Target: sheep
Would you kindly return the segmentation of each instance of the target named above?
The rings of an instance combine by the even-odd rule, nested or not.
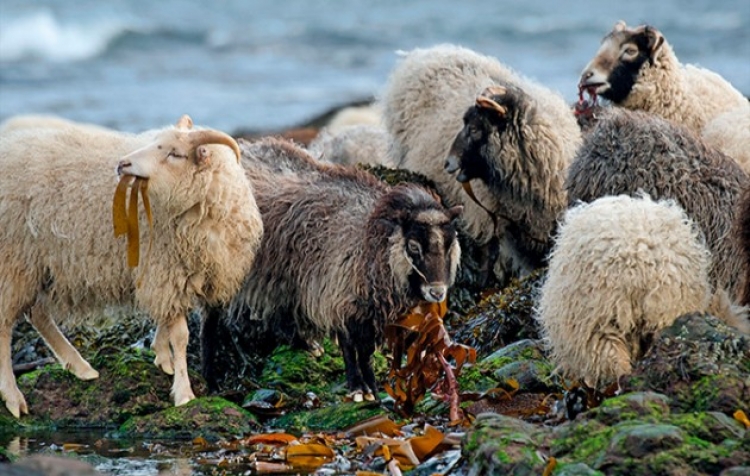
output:
[[[6,134],[16,130],[22,129],[33,128],[39,129],[44,128],[67,128],[71,127],[84,128],[89,128],[94,132],[106,132],[111,130],[104,127],[94,124],[75,122],[58,116],[38,114],[14,115],[0,124],[0,134]]]
[[[374,398],[377,388],[370,360],[375,348],[383,339],[384,326],[422,301],[443,302],[455,277],[460,258],[455,222],[462,210],[460,206],[446,209],[430,191],[413,183],[389,187],[370,174],[352,167],[318,162],[302,149],[280,139],[268,138],[252,143],[240,140],[243,164],[254,189],[265,226],[265,231],[255,264],[228,311],[229,318],[253,318],[278,331],[282,338],[306,341],[331,333],[336,335],[344,357],[347,385],[355,399]],[[204,335],[203,346],[211,346],[211,335]],[[285,253],[286,259],[278,260],[279,252]]]
[[[702,138],[707,144],[712,145],[734,159],[746,173],[750,174],[750,102],[747,107],[740,107],[721,114],[708,123],[701,133]]]
[[[646,195],[638,197],[619,195],[603,197],[589,203],[580,203],[567,211],[561,222],[554,247],[550,255],[548,273],[543,282],[535,315],[549,348],[551,361],[565,377],[583,380],[588,387],[599,388],[630,373],[633,361],[641,357],[654,334],[684,313],[708,311],[730,323],[742,323],[747,331],[746,315],[731,307],[720,293],[714,295],[708,280],[710,256],[702,242],[699,229],[674,200],[654,201]]]
[[[549,246],[549,234],[565,200],[562,185],[566,168],[581,140],[575,117],[562,97],[529,79],[523,77],[494,59],[454,45],[440,45],[431,48],[411,50],[392,72],[381,98],[386,128],[393,138],[392,155],[398,166],[423,174],[435,183],[438,190],[448,203],[465,205],[464,225],[468,234],[482,246],[499,239],[501,256],[495,267],[496,275],[501,281],[511,274],[525,274],[539,263],[539,258]],[[472,182],[472,189],[479,202],[500,217],[496,228],[489,214],[469,198],[456,176],[461,164],[455,158],[446,163],[451,149],[467,163],[484,164],[480,174],[457,174],[467,180],[478,178],[482,180]],[[508,95],[497,101],[515,101],[507,115],[494,108],[487,87],[495,87]],[[522,241],[533,241],[534,252],[529,257]],[[483,135],[473,138],[468,135],[471,130]],[[540,212],[541,216],[537,218],[530,216]]]
[[[108,305],[136,305],[147,311],[158,325],[153,346],[156,355],[155,364],[174,376],[173,397],[177,406],[194,398],[187,372],[186,351],[188,336],[186,313],[196,306],[226,303],[238,290],[252,263],[262,235],[262,221],[250,185],[238,160],[240,152],[234,139],[223,133],[211,130],[191,130],[192,122],[186,115],[175,126],[136,135],[75,126],[23,128],[0,135],[0,161],[4,172],[0,178],[0,214],[3,218],[0,241],[0,393],[9,411],[18,418],[29,409],[15,382],[11,367],[10,344],[12,325],[25,314],[63,365],[81,379],[93,379],[99,375],[66,340],[52,319],[53,311],[59,319],[80,316]],[[135,270],[126,266],[125,244],[114,237],[111,217],[115,173],[147,178],[153,211],[153,231],[142,230],[141,243],[152,240],[152,249]]]
[[[673,198],[700,227],[706,238],[707,245],[712,254],[710,277],[713,285],[727,290],[734,299],[738,291],[741,256],[737,243],[730,236],[740,194],[750,181],[747,174],[730,158],[706,144],[688,129],[651,114],[619,108],[611,108],[601,113],[597,123],[585,137],[584,142],[569,170],[565,185],[570,206],[580,200],[590,202],[605,195],[634,194],[642,190],[656,200]]]
[[[715,72],[689,64],[685,65],[680,63],[671,46],[656,28],[646,25],[630,29],[623,21],[619,21],[604,39],[598,51],[582,72],[578,89],[588,91],[594,98],[598,95],[610,100],[617,106],[633,110],[643,110],[683,125],[700,135],[708,124],[722,114],[734,110],[736,117],[741,117],[745,125],[750,119],[750,102],[728,82]],[[719,136],[712,134],[705,138],[712,144],[742,164],[750,164],[750,153],[747,147],[747,142],[732,135],[742,130],[742,125],[725,122],[722,126],[729,126],[728,132]],[[747,138],[747,130],[742,134]]]
[[[354,165],[360,163],[374,165],[383,165],[391,167],[394,165],[389,156],[390,137],[383,127],[369,125],[353,125],[340,128],[336,131],[324,128],[308,147],[309,152],[320,159],[343,164]]]

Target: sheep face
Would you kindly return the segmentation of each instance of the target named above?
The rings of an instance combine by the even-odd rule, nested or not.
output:
[[[238,145],[231,137],[219,131],[207,130],[190,130],[191,123],[183,117],[177,124],[177,128],[165,130],[156,136],[151,144],[129,154],[121,159],[117,167],[117,175],[132,175],[149,180],[149,189],[157,201],[162,198],[171,202],[181,202],[188,197],[176,197],[177,190],[189,190],[193,187],[174,187],[177,183],[192,183],[200,177],[207,175],[201,172],[215,168],[215,161],[236,160],[227,154],[221,153],[213,144],[225,145],[233,149],[238,161],[240,156]]]
[[[511,131],[527,122],[531,110],[528,98],[523,91],[513,86],[496,86],[485,89],[477,99],[476,104],[468,109],[463,118],[464,126],[452,144],[444,170],[449,173],[457,172],[456,179],[463,183],[476,178],[482,179],[487,183],[496,182],[498,171],[490,159],[504,152],[500,150],[491,150],[497,146],[495,144],[504,144],[503,136],[514,135]],[[491,141],[492,136],[500,137],[500,140]]]
[[[386,199],[386,204],[375,211],[375,221],[379,227],[385,227],[381,232],[388,237],[389,257],[389,265],[395,281],[411,298],[431,302],[442,302],[447,296],[448,287],[454,282],[460,258],[460,251],[456,231],[456,221],[463,211],[463,206],[458,206],[448,209],[444,208],[424,191],[415,193],[413,189],[403,193],[399,186]]]
[[[642,69],[653,65],[664,41],[662,34],[653,27],[645,25],[634,28],[628,28],[621,20],[604,39],[596,55],[583,70],[579,84],[579,90],[588,92],[594,100],[599,95],[616,103],[622,103],[632,91]]]

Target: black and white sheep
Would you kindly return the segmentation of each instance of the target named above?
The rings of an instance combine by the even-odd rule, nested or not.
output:
[[[575,160],[570,167],[566,183],[569,202],[572,206],[579,200],[589,202],[606,195],[635,194],[642,190],[656,200],[674,199],[704,233],[708,248],[712,254],[712,263],[709,275],[714,286],[725,288],[733,297],[738,292],[741,266],[741,255],[738,244],[730,237],[739,197],[750,179],[735,161],[706,144],[688,129],[651,114],[618,108],[610,108],[602,113],[593,129],[587,134]]]
[[[750,173],[750,148],[747,144],[748,128],[750,121],[750,102],[728,82],[715,72],[689,64],[681,64],[670,45],[659,30],[646,24],[631,29],[622,20],[616,24],[611,32],[605,36],[597,53],[582,72],[579,87],[594,96],[598,95],[610,100],[616,105],[629,109],[646,111],[686,126],[697,134],[707,133],[705,138],[709,144],[721,150],[742,165],[746,172]],[[715,126],[709,126],[714,119],[721,122]],[[719,119],[725,113],[731,118]]]
[[[29,409],[14,380],[10,352],[11,331],[15,322],[25,314],[63,365],[84,380],[99,376],[60,332],[52,317],[63,320],[106,306],[134,304],[148,312],[158,325],[154,343],[157,365],[174,376],[173,395],[175,404],[180,405],[194,398],[187,372],[186,351],[188,336],[186,315],[195,305],[227,303],[238,290],[252,263],[262,235],[262,224],[250,185],[239,162],[239,149],[232,137],[214,130],[192,130],[192,121],[185,115],[176,126],[132,135],[95,127],[60,123],[54,126],[22,127],[0,134],[0,215],[4,220],[0,233],[0,393],[11,413],[18,417]],[[152,248],[135,270],[127,267],[124,241],[114,238],[112,226],[112,201],[116,184],[114,170],[118,173],[146,178],[153,212],[153,233],[142,226],[141,244],[152,240]]]
[[[667,326],[684,313],[708,311],[731,324],[747,327],[746,315],[738,313],[720,292],[714,297],[708,277],[709,254],[702,242],[700,231],[673,200],[654,202],[648,196],[634,197],[620,195],[599,198],[591,203],[582,203],[568,210],[560,225],[549,261],[549,270],[541,288],[536,316],[550,350],[550,359],[566,377],[583,380],[590,387],[600,387],[630,373],[632,363],[647,350],[646,346],[656,332]]]
[[[500,255],[495,267],[496,275],[502,280],[510,274],[524,274],[537,265],[550,244],[549,237],[554,224],[566,201],[562,187],[565,171],[581,141],[580,130],[568,105],[562,97],[537,83],[518,74],[494,59],[457,46],[442,45],[431,48],[412,50],[393,70],[381,99],[386,127],[393,138],[392,155],[398,166],[423,174],[434,182],[442,196],[449,202],[465,205],[464,222],[467,233],[480,244],[485,244],[495,237],[500,241]],[[472,188],[479,202],[499,217],[497,230],[490,216],[471,200],[457,179],[463,181],[474,179]],[[457,156],[446,164],[451,150]]]
[[[461,206],[446,209],[430,191],[412,183],[389,187],[368,173],[355,168],[319,162],[289,142],[277,139],[266,139],[253,143],[241,142],[243,164],[253,186],[265,227],[264,236],[253,267],[241,291],[233,302],[231,315],[257,319],[264,325],[284,330],[284,337],[305,341],[328,334],[336,334],[344,357],[348,387],[353,392],[375,393],[377,388],[370,360],[376,346],[383,338],[384,326],[422,301],[443,302],[455,277],[461,255],[454,223],[461,212]],[[208,334],[202,344],[212,346]]]

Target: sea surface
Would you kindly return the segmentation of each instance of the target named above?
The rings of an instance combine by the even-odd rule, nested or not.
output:
[[[157,0],[0,0],[0,120],[20,113],[49,113],[135,132],[172,123],[186,112],[199,124],[230,131],[240,128],[272,129],[297,124],[335,105],[378,95],[397,60],[397,51],[452,42],[494,57],[574,100],[578,75],[616,21],[623,18],[630,26],[649,22],[663,32],[682,62],[696,63],[720,73],[746,95],[750,95],[750,0],[633,0],[613,2],[598,0],[557,1],[541,0],[507,1],[305,0]]]

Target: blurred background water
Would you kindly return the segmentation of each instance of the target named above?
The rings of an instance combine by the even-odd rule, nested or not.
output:
[[[185,112],[199,124],[231,131],[241,128],[268,129],[296,124],[335,105],[378,94],[397,59],[396,52],[450,41],[496,58],[574,100],[578,75],[597,48],[601,39],[619,18],[631,24],[651,23],[663,32],[683,62],[697,63],[720,73],[745,94],[750,96],[750,0],[631,0],[622,2],[525,0],[521,2],[436,0],[416,2],[399,0],[179,0],[0,0],[0,120],[19,113],[51,113],[133,132],[172,123]]]

